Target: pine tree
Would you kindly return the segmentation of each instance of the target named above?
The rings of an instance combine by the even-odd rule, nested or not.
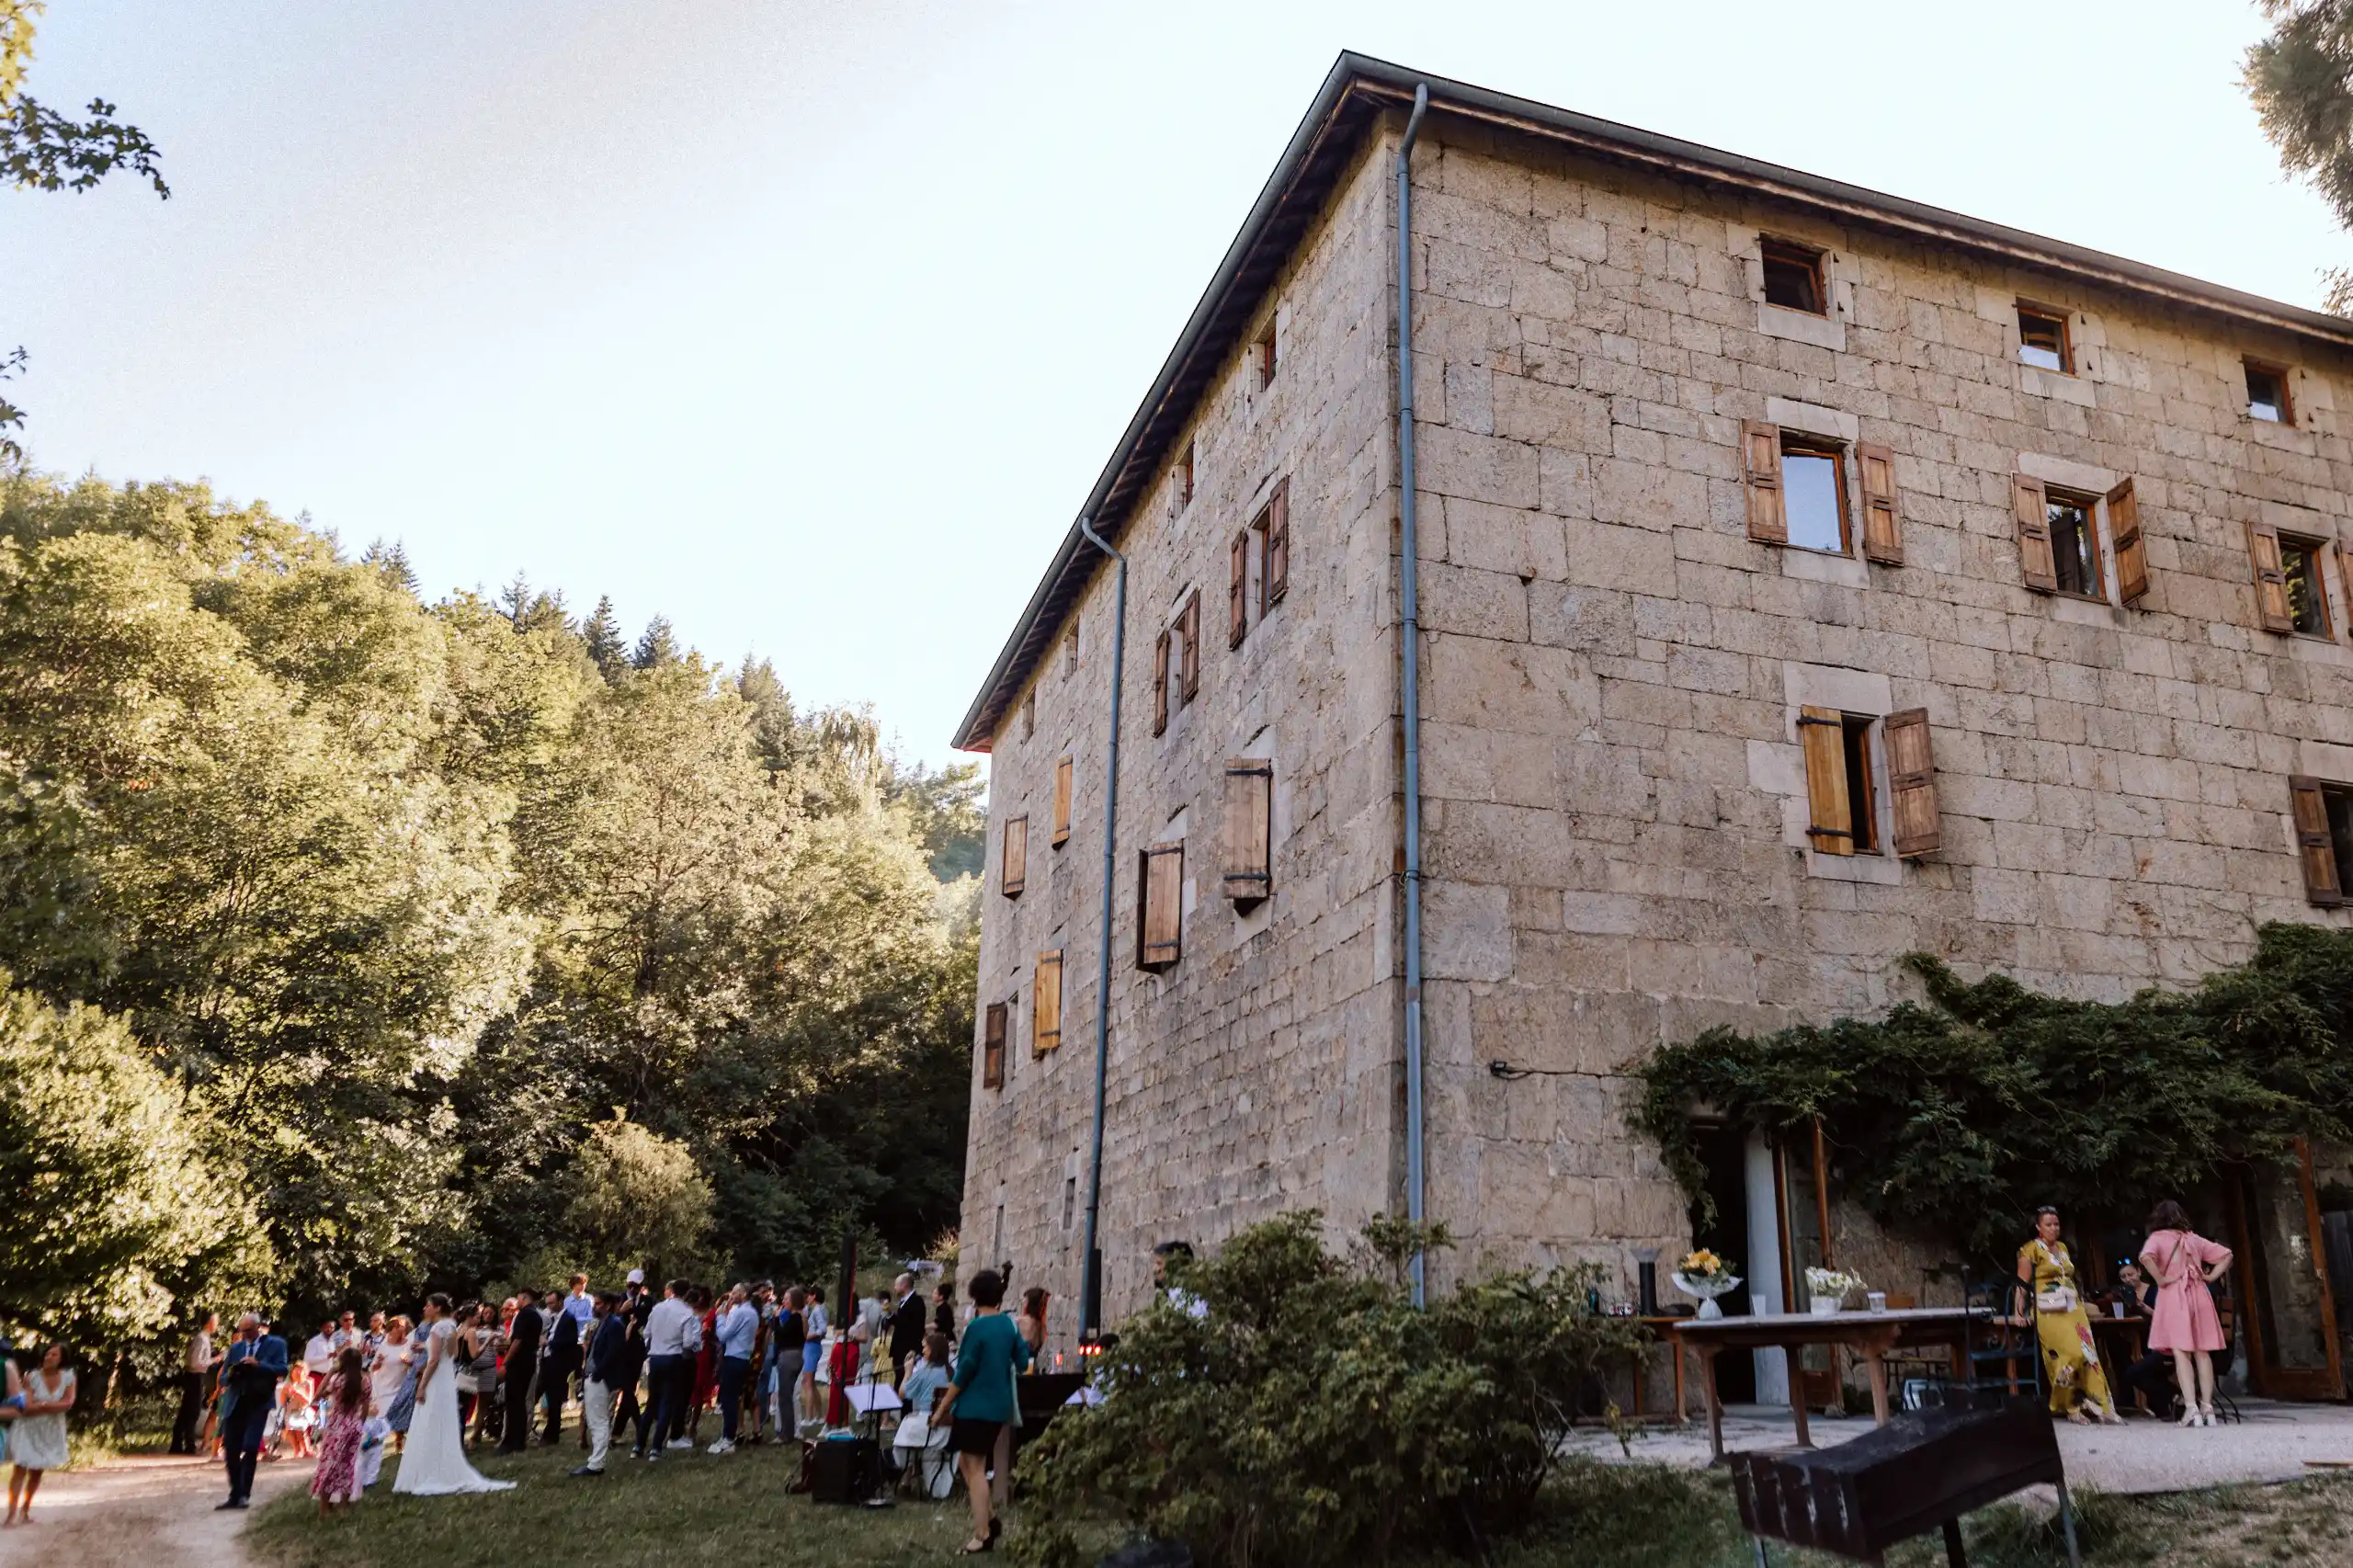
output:
[[[497,602],[517,631],[527,630],[527,617],[533,597],[527,574],[519,569],[516,575],[501,592]]]
[[[588,654],[608,683],[616,681],[629,664],[628,652],[608,596],[600,596],[594,611],[581,625],[580,633]]]
[[[680,655],[671,623],[663,616],[657,615],[650,619],[632,653],[631,662],[634,668],[643,672],[676,662]]]
[[[388,543],[380,538],[369,545],[362,557],[362,563],[373,567],[397,581],[414,597],[420,594],[419,581],[406,555],[404,543],[396,540]]]

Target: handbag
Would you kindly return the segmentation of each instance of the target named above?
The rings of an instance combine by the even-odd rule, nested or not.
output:
[[[2071,1285],[2060,1284],[2048,1290],[2037,1290],[2034,1300],[2038,1311],[2063,1314],[2074,1311],[2079,1302],[2077,1293]],[[2045,1259],[2058,1268],[2057,1261],[2039,1239],[2036,1244]]]

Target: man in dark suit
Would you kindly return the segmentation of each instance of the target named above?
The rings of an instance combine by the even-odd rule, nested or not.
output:
[[[911,1274],[902,1273],[894,1281],[892,1290],[895,1304],[889,1319],[889,1354],[894,1385],[903,1379],[913,1359],[921,1354],[926,1325],[926,1310]]]
[[[563,1412],[573,1378],[583,1363],[584,1353],[578,1320],[565,1307],[563,1298],[550,1290],[544,1305],[548,1328],[540,1366],[540,1396],[544,1408],[543,1444],[553,1445],[560,1439]]]
[[[222,1361],[222,1380],[226,1390],[221,1428],[230,1495],[215,1511],[248,1508],[264,1429],[275,1404],[276,1388],[289,1371],[289,1354],[285,1340],[267,1333],[258,1314],[248,1312],[240,1319],[237,1340],[231,1345]]]
[[[526,1290],[518,1299],[517,1310],[508,1330],[508,1346],[506,1365],[505,1412],[499,1451],[508,1453],[525,1452],[530,1426],[530,1414],[544,1335],[544,1317],[537,1303],[538,1292]]]

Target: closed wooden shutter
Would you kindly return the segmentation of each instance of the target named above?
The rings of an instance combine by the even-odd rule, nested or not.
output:
[[[1845,761],[1843,717],[1837,710],[1808,707],[1801,709],[1799,731],[1806,773],[1810,810],[1809,842],[1818,853],[1840,855],[1854,854],[1851,808]]]
[[[1032,1017],[1032,1053],[1040,1056],[1058,1048],[1061,1041],[1061,1023],[1063,980],[1063,952],[1057,949],[1038,954],[1033,979]]]
[[[2049,593],[2057,591],[2055,562],[2049,528],[2047,490],[2042,481],[2024,474],[2013,474],[2013,506],[2019,545],[2021,575],[2024,585],[2034,591]]]
[[[1266,555],[1262,577],[1262,614],[1281,600],[1287,592],[1290,541],[1288,509],[1288,476],[1278,481],[1267,512]]]
[[[1891,449],[1884,446],[1860,443],[1855,448],[1863,501],[1863,549],[1868,559],[1885,564],[1901,564],[1904,561],[1897,493]]]
[[[1246,528],[1238,532],[1230,544],[1229,620],[1229,648],[1239,647],[1247,636],[1247,581],[1251,530]]]
[[[1179,691],[1183,702],[1190,703],[1198,694],[1200,672],[1199,642],[1200,608],[1199,589],[1196,588],[1188,597],[1178,618],[1176,631],[1182,645],[1179,656]]]
[[[1909,858],[1935,853],[1941,846],[1940,823],[1927,712],[1917,707],[1887,715],[1882,725],[1889,777],[1893,829],[1893,849],[1899,857]]]
[[[1181,956],[1182,902],[1184,842],[1179,840],[1156,844],[1139,852],[1137,967],[1162,971],[1176,963]]]
[[[1746,497],[1747,537],[1761,542],[1786,543],[1788,537],[1780,463],[1780,439],[1778,425],[1760,421],[1742,422],[1742,459]]]
[[[1154,655],[1153,715],[1152,733],[1155,737],[1165,733],[1169,716],[1169,676],[1171,631],[1165,628],[1156,638]]]
[[[2121,603],[2131,605],[2146,595],[2148,585],[2146,551],[2132,480],[2126,479],[2106,494],[2109,528],[2115,555]]]
[[[1001,893],[1006,897],[1017,897],[1023,892],[1026,879],[1026,840],[1027,814],[1007,818],[1004,827],[1001,847]]]
[[[2344,903],[2344,892],[2338,874],[2325,798],[2320,779],[2301,776],[2289,778],[2293,820],[2304,886],[2311,903],[2335,907]]]
[[[2266,631],[2291,633],[2295,629],[2288,595],[2280,541],[2275,529],[2268,524],[2248,523],[2246,532],[2256,586],[2259,623]]]
[[[1058,848],[1070,837],[1074,789],[1074,758],[1065,755],[1058,760],[1054,780],[1051,843]]]
[[[1255,904],[1271,894],[1271,797],[1273,763],[1266,758],[1231,758],[1225,765],[1222,855],[1224,895],[1240,904]]]
[[[1005,1079],[1005,1052],[1007,1026],[1007,1008],[1005,1003],[991,1003],[985,1008],[983,1050],[982,1079],[983,1087],[994,1089],[1002,1088]]]
[[[2353,637],[2353,546],[2340,540],[2336,548],[2340,572],[2340,579],[2345,594],[2344,603],[2347,608],[2346,631],[2348,637]]]

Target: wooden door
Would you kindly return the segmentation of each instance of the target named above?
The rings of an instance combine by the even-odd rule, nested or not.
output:
[[[2344,1397],[2344,1373],[2333,1290],[2328,1276],[2310,1145],[2299,1138],[2292,1167],[2236,1165],[2225,1168],[2232,1232],[2234,1295],[2254,1390],[2266,1397],[2295,1400],[2335,1400]]]

